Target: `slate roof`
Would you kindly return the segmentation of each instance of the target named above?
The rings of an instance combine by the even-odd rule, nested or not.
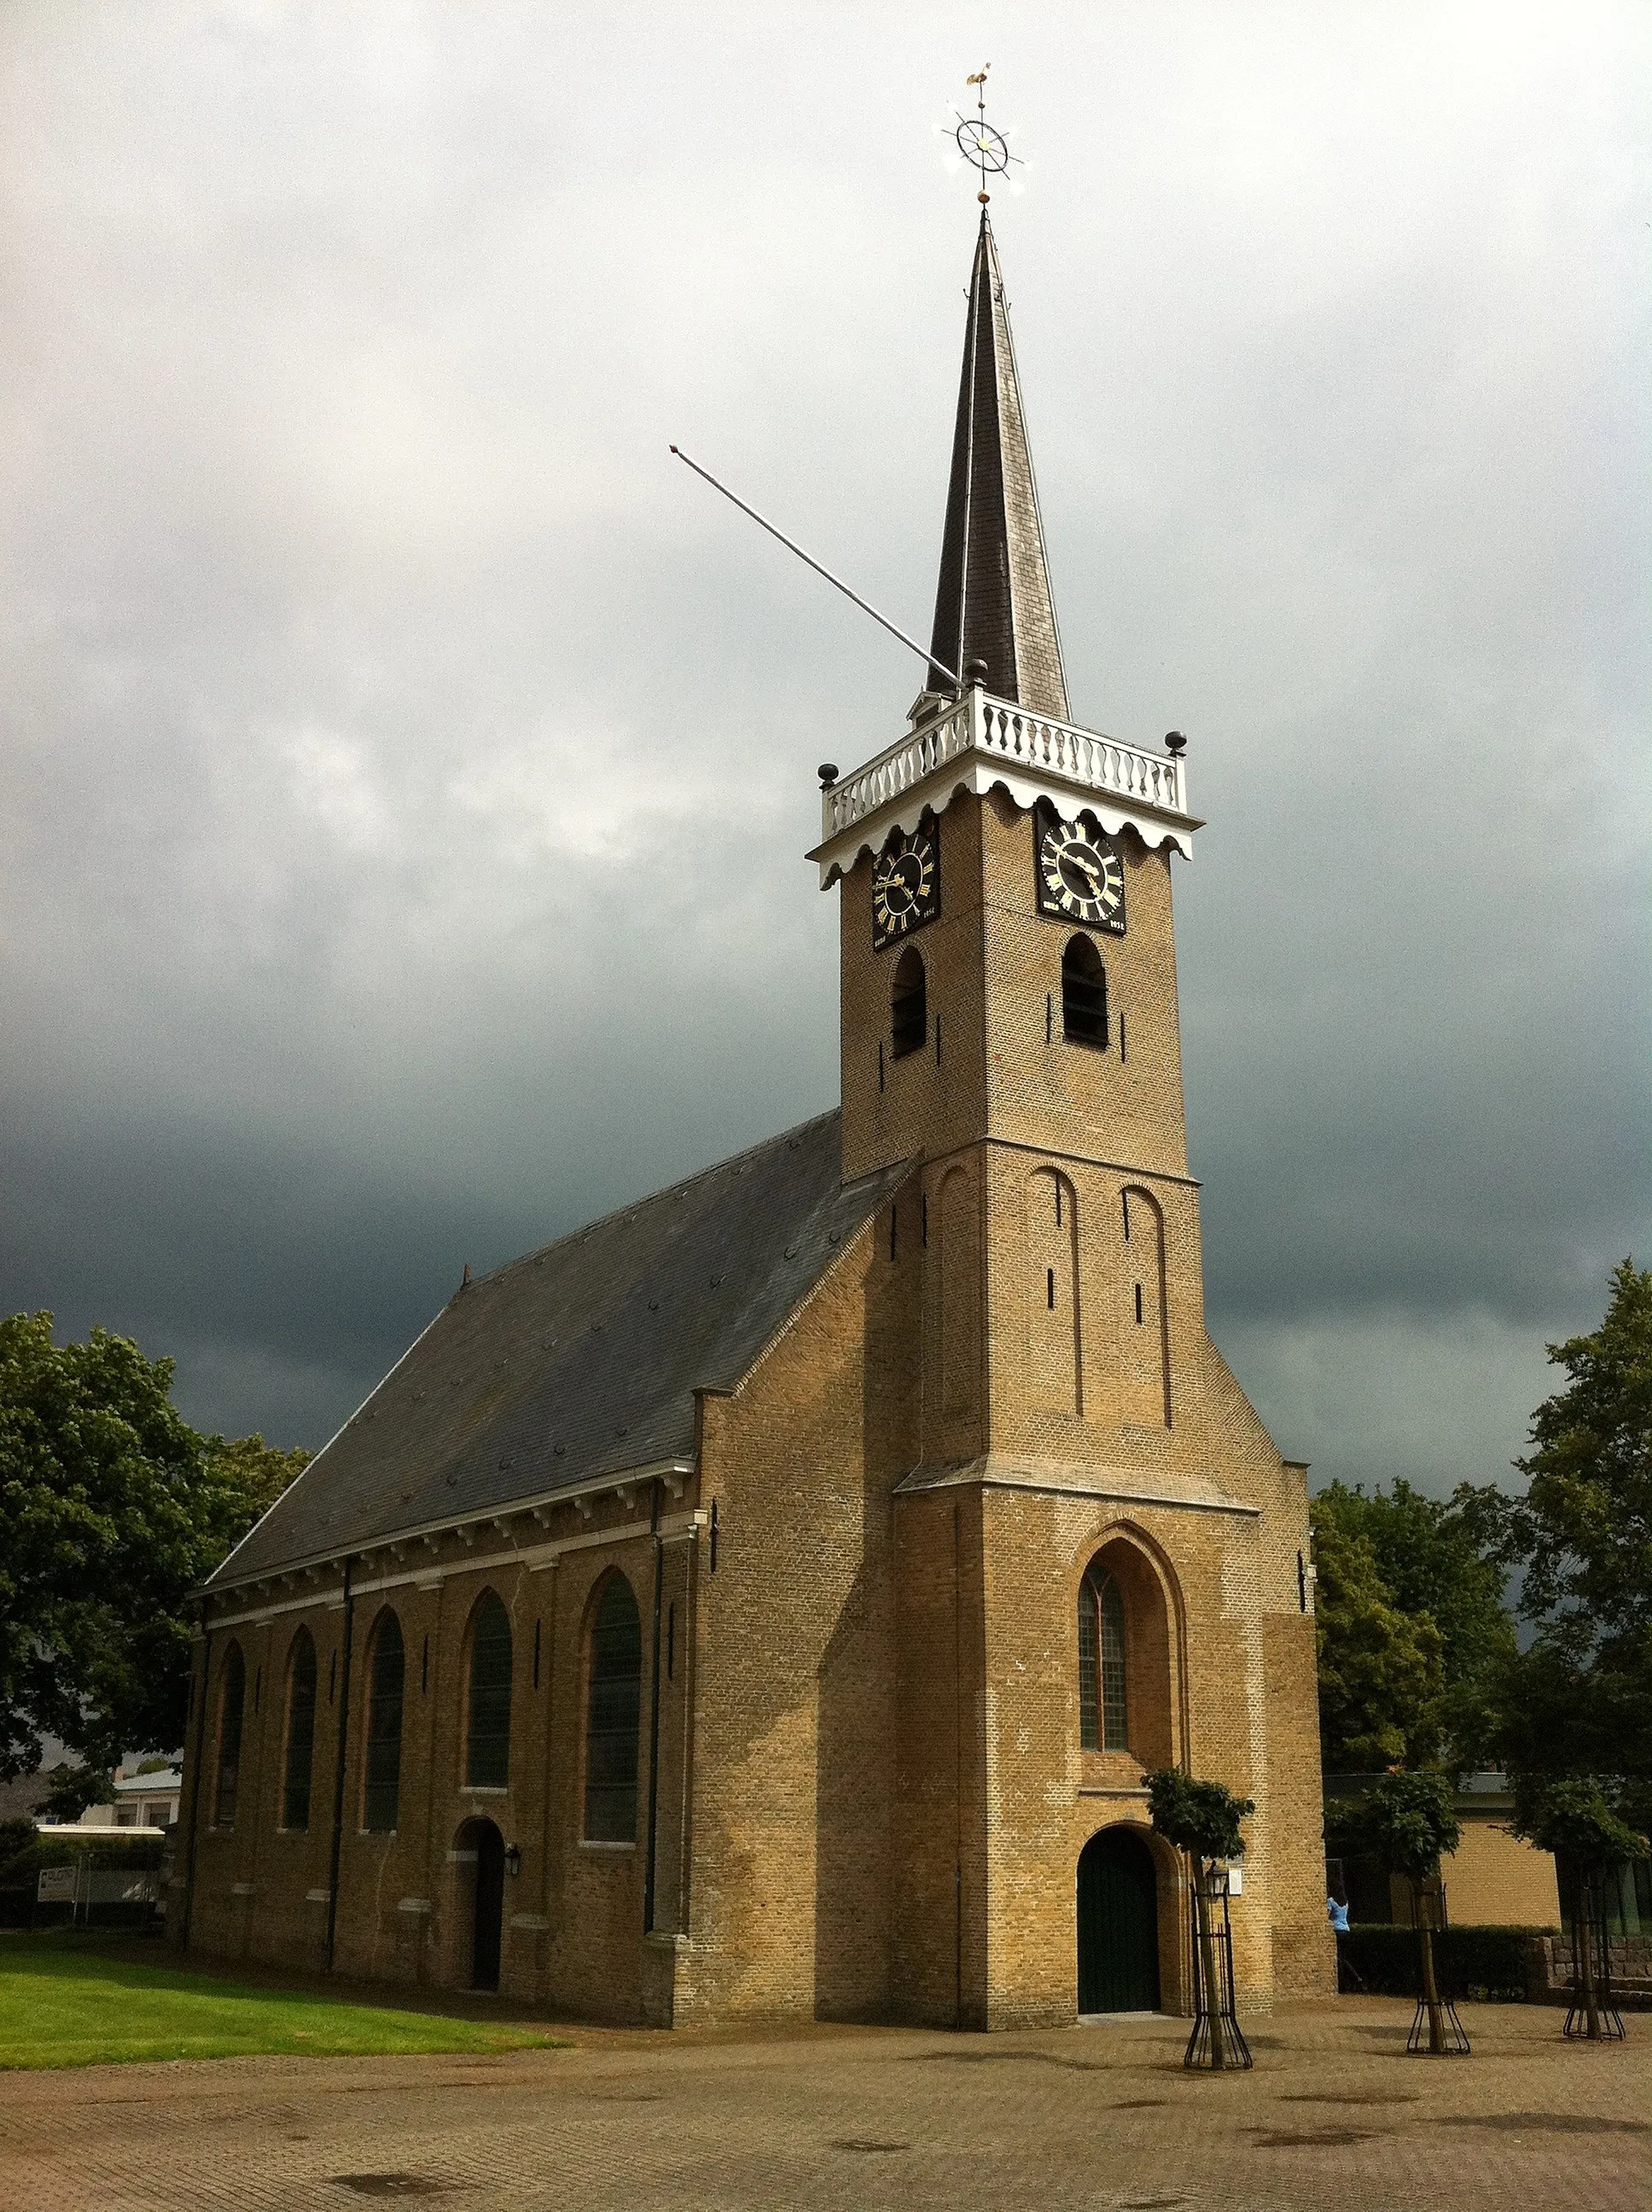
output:
[[[1069,717],[1066,687],[1004,288],[995,240],[983,209],[971,283],[948,501],[931,650],[962,677],[974,658],[987,665],[986,688],[996,696],[1066,722]],[[932,665],[930,683],[950,692],[951,684]]]
[[[222,1586],[587,1484],[602,1477],[693,1454],[695,1389],[736,1386],[787,1319],[908,1171],[899,1164],[845,1188],[841,1182],[841,1115],[835,1109],[477,1279],[459,1291],[369,1398],[210,1579]]]

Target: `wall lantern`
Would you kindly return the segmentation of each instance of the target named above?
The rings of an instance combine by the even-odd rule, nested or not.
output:
[[[506,1849],[504,1855],[504,1869],[507,1875],[513,1878],[519,1876],[522,1862],[522,1853],[519,1845],[513,1844]]]

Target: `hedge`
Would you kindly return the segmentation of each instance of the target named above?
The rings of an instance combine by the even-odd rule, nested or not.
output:
[[[1557,1933],[1552,1928],[1461,1924],[1436,1932],[1434,1943],[1436,1976],[1442,1995],[1457,2001],[1523,2001],[1527,1993],[1526,1947],[1534,1936]],[[1415,1996],[1420,1985],[1418,1932],[1407,1925],[1354,1924],[1346,1936],[1338,1936],[1339,1987],[1342,1993]]]

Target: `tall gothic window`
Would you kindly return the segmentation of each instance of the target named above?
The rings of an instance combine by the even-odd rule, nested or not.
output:
[[[1087,935],[1076,934],[1066,943],[1062,959],[1062,997],[1063,1035],[1066,1041],[1103,1049],[1109,1044],[1106,972],[1096,946]]]
[[[902,955],[894,972],[891,1006],[891,1055],[897,1058],[923,1049],[927,1038],[926,981],[923,959],[915,947],[908,947]]]
[[[584,1833],[593,1841],[634,1841],[635,1837],[637,1765],[641,1715],[641,1641],[639,1611],[628,1580],[617,1572],[611,1576],[601,1595],[591,1628]]]
[[[500,1598],[489,1589],[483,1596],[474,1618],[470,1675],[466,1775],[468,1787],[503,1788],[508,1785],[513,1664],[513,1644],[509,1620]]]
[[[394,1832],[399,1822],[399,1769],[404,1702],[404,1649],[398,1620],[393,1611],[386,1610],[377,1623],[371,1650],[362,1817],[362,1827],[371,1832]]]
[[[226,1653],[220,1696],[214,1816],[214,1826],[228,1829],[235,1824],[242,1739],[246,1682],[245,1663],[239,1644],[232,1641]]]
[[[1081,1745],[1084,1749],[1123,1750],[1127,1748],[1124,1606],[1115,1582],[1099,1565],[1092,1562],[1081,1583],[1078,1607],[1078,1633]]]
[[[315,1648],[308,1630],[301,1627],[291,1648],[288,1668],[281,1825],[285,1830],[307,1830],[309,1821],[318,1674]]]

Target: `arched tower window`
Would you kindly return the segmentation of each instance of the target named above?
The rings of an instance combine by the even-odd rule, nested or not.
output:
[[[594,1841],[635,1841],[636,1827],[637,1765],[641,1715],[641,1644],[640,1617],[634,1594],[625,1577],[616,1571],[604,1586],[592,1619],[590,1634],[588,1711],[586,1753],[585,1837]]]
[[[318,1674],[315,1648],[308,1630],[301,1627],[292,1644],[288,1662],[281,1825],[285,1830],[307,1831],[309,1822]]]
[[[1063,1032],[1066,1041],[1105,1050],[1109,1042],[1106,975],[1102,961],[1091,939],[1077,933],[1068,940],[1062,957],[1062,996]]]
[[[1078,1608],[1078,1638],[1081,1747],[1109,1751],[1127,1749],[1125,1607],[1117,1583],[1104,1569],[1093,1561],[1081,1583]]]
[[[226,1652],[222,1681],[220,1692],[216,1785],[214,1804],[214,1826],[232,1828],[235,1822],[242,1739],[246,1682],[245,1662],[238,1643],[232,1641]]]
[[[363,1828],[371,1832],[394,1832],[399,1822],[399,1765],[404,1702],[404,1650],[398,1620],[392,1610],[381,1613],[374,1632],[371,1650],[362,1821]]]
[[[513,1651],[510,1622],[501,1599],[490,1589],[483,1596],[474,1615],[470,1673],[466,1774],[468,1787],[501,1788],[508,1786]]]
[[[923,1049],[927,1037],[926,980],[923,959],[915,947],[908,947],[902,955],[894,972],[891,1006],[891,1056],[897,1058]]]

